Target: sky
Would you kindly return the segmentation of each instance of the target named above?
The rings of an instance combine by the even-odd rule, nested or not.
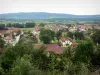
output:
[[[100,0],[0,0],[0,14],[5,13],[9,13],[24,12],[42,12],[57,13],[64,13],[68,14],[81,15],[95,15],[100,14]]]

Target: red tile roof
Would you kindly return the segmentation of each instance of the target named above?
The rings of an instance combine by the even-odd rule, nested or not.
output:
[[[68,28],[68,26],[64,25],[60,27],[64,28]]]
[[[58,26],[52,26],[52,30],[57,30],[61,28]]]
[[[20,28],[16,28],[12,27],[14,28],[10,28],[10,30],[16,30],[14,31],[20,30]]]
[[[87,25],[83,25],[83,26],[80,27],[84,29],[88,28],[88,26]]]
[[[74,41],[73,46],[78,46],[78,44],[79,43],[75,42]]]
[[[60,40],[64,42],[65,41],[67,40],[72,41],[72,39],[71,38],[67,38],[61,37]]]
[[[45,27],[39,26],[38,25],[34,27],[35,30],[39,30]]]
[[[8,31],[9,30],[0,30],[1,35],[2,34]]]
[[[55,53],[58,54],[64,53],[63,52],[63,48],[56,44],[45,44],[46,48],[47,47],[46,51],[50,51]],[[41,44],[37,44],[35,45],[37,49],[38,48],[39,48],[43,45]]]
[[[12,37],[11,36],[7,36],[6,35],[5,40],[12,40]]]
[[[100,26],[92,26],[96,29],[100,29]]]

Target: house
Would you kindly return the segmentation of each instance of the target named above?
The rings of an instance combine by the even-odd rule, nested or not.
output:
[[[61,26],[65,29],[67,29],[69,27],[65,25]]]
[[[4,40],[6,44],[11,43],[12,43],[13,39],[13,37],[9,35],[5,37],[4,36]]]
[[[9,29],[9,33],[16,32],[14,34],[22,29],[14,27],[12,27],[10,28]]]
[[[83,28],[79,28],[80,33],[81,32],[85,32],[87,30]]]
[[[0,30],[0,33],[3,34],[9,30]]]
[[[84,32],[89,28],[88,25],[81,25],[79,29],[81,31],[79,32]]]
[[[40,32],[35,30],[33,30],[32,33],[34,36],[39,35]]]
[[[20,37],[21,34],[22,36],[23,32],[22,32],[19,34],[18,35],[16,31],[19,31],[21,29],[19,28],[11,27],[13,28],[9,28],[9,30],[0,30],[0,34],[4,41],[5,41],[5,45],[10,44],[14,45],[13,46],[19,41]],[[4,36],[5,33],[6,33],[8,34]]]
[[[71,32],[73,32],[77,30],[78,29],[74,27],[70,27],[69,30]]]
[[[100,29],[100,26],[98,25],[94,26],[92,26],[96,29]]]
[[[44,28],[47,29],[51,29],[53,27],[50,25],[45,25]]]
[[[88,29],[88,25],[85,24],[80,27],[83,29]]]
[[[51,30],[55,31],[59,31],[60,27],[58,26],[53,26],[52,25]]]
[[[73,39],[69,38],[62,37],[62,39],[61,37],[59,41],[63,47],[66,47],[72,45],[72,40]]]
[[[0,33],[0,37],[4,37],[4,35]]]
[[[10,31],[8,30],[0,30],[0,34],[8,33]]]
[[[9,33],[9,30],[0,30],[0,35],[3,39],[5,33]]]
[[[45,51],[49,52],[53,52],[57,54],[59,54],[63,53],[63,48],[57,44],[44,44],[45,47],[46,45],[46,50]],[[40,48],[43,44],[36,44],[35,46],[36,48]]]
[[[73,42],[73,46],[78,46],[78,43],[77,42]]]
[[[14,37],[13,38],[12,33],[8,35],[9,36],[4,37],[5,45],[10,44],[12,44],[14,47],[16,43],[18,43],[19,40],[21,35],[23,34],[20,34]]]
[[[36,25],[34,28],[35,31],[40,31],[43,27],[44,29],[44,27]]]
[[[41,29],[45,28],[41,26],[36,25],[38,26],[35,26],[32,32],[32,34],[36,36],[37,35],[39,35]]]

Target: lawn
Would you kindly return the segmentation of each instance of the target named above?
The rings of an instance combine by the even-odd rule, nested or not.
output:
[[[33,31],[33,28],[21,28],[22,31]]]

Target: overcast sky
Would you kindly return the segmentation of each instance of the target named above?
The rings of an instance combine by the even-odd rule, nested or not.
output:
[[[21,12],[43,12],[58,13],[65,13],[69,14],[82,15],[87,15],[96,14],[100,14],[100,0],[0,0],[0,13],[6,13]]]

